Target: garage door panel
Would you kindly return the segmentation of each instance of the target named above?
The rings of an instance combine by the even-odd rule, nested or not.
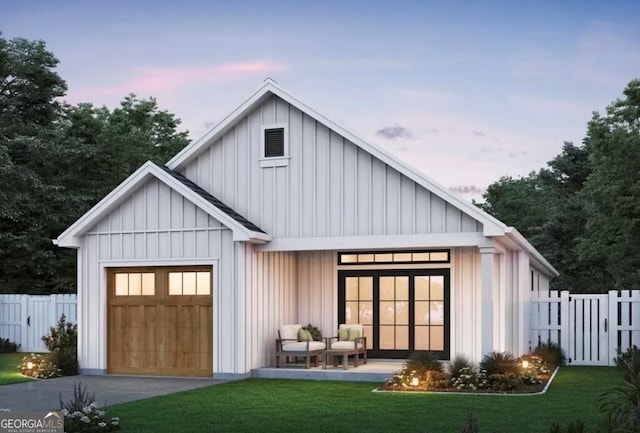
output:
[[[212,341],[213,325],[211,295],[168,295],[166,283],[160,279],[167,275],[167,268],[129,268],[111,270],[108,279],[110,283],[108,301],[108,373],[170,375],[211,376],[213,360]],[[113,273],[129,272],[140,273],[154,272],[156,285],[154,295],[139,296],[137,290],[130,296],[131,290],[120,288],[121,296],[114,296]],[[193,268],[185,268],[184,272],[193,272]],[[200,267],[195,270],[201,273],[204,268]],[[169,268],[173,272],[177,272],[175,268]],[[128,281],[121,277],[118,281]]]

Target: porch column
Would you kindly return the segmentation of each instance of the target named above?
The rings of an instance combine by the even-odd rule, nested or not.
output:
[[[481,258],[481,291],[480,289],[481,300],[480,305],[481,309],[480,332],[481,338],[480,347],[482,356],[494,350],[493,337],[494,331],[493,327],[494,319],[494,261],[495,247],[479,247]]]

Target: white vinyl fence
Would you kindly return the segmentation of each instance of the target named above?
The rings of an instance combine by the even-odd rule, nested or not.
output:
[[[566,291],[537,294],[533,295],[530,314],[530,345],[533,349],[538,343],[550,341],[559,344],[564,350],[571,365],[595,365],[614,366],[618,351],[623,351],[635,345],[640,347],[640,290],[633,291],[610,291],[606,294],[590,295],[582,295],[570,294]]]
[[[44,296],[26,295],[0,295],[0,338],[6,338],[20,344],[19,351],[24,352],[44,352],[48,351],[40,338],[49,333],[51,327],[56,325],[62,314],[64,314],[67,322],[77,323],[76,302],[76,295],[48,295]]]

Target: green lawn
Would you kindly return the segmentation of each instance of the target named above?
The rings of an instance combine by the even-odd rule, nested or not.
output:
[[[545,433],[554,421],[563,422],[580,418],[592,426],[598,419],[598,397],[606,390],[622,381],[620,373],[615,368],[599,367],[566,367],[561,370],[547,393],[536,396],[512,396],[490,395],[477,396],[391,393],[371,393],[378,384],[372,383],[329,382],[261,379],[250,379],[111,407],[108,414],[121,417],[122,433],[187,431],[191,433],[208,432],[271,432],[286,433],[290,432],[401,433],[457,433],[467,413],[472,410],[478,420],[481,433]]]
[[[23,353],[2,353],[0,356],[0,385],[5,385],[15,383],[31,381],[32,379],[24,377],[20,374],[17,368],[25,354]]]

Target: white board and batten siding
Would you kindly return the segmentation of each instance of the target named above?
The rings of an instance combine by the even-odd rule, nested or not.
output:
[[[278,327],[283,324],[292,324],[299,323],[298,304],[299,300],[297,254],[293,252],[267,252],[257,251],[253,245],[248,243],[238,243],[237,247],[241,256],[237,263],[245,268],[241,274],[244,300],[242,315],[238,317],[238,326],[244,329],[243,336],[234,343],[247,352],[245,357],[238,355],[237,363],[233,370],[219,370],[225,373],[245,374],[252,369],[273,364]]]
[[[346,139],[276,96],[272,96],[251,112],[185,167],[180,169],[189,178],[276,238],[360,236],[483,232],[480,223]],[[288,141],[289,157],[287,165],[274,167],[260,167],[260,137],[263,125],[285,124]]]
[[[50,328],[56,326],[61,316],[64,315],[67,322],[77,323],[76,308],[76,295],[62,294],[55,295],[0,295],[0,338],[5,338],[20,345],[18,350],[22,352],[47,352],[46,347],[42,341],[42,337],[50,333]]]
[[[450,309],[451,355],[465,355],[473,359],[480,360],[483,355],[480,345],[481,293],[480,257],[476,247],[451,248],[451,264],[420,265],[414,267],[433,268],[450,268]],[[297,307],[297,322],[304,324],[310,323],[319,327],[324,335],[333,335],[337,332],[338,310],[338,288],[337,273],[338,269],[355,269],[353,267],[337,265],[337,251],[314,251],[310,252],[298,252]],[[519,354],[527,352],[526,344],[529,328],[529,311],[527,307],[529,296],[529,262],[526,254],[515,252],[502,262],[496,257],[497,265],[504,268],[503,277],[495,286],[494,311],[513,309],[505,315],[496,314],[494,325],[495,341],[499,341],[502,349]],[[375,265],[375,269],[394,268],[398,265],[383,266]],[[513,281],[506,281],[507,274]]]
[[[166,266],[209,265],[213,266],[213,315],[218,318],[214,332],[214,368],[227,368],[236,361],[234,351],[221,350],[228,345],[233,347],[238,337],[234,322],[240,308],[234,288],[236,283],[235,270],[235,253],[232,232],[215,219],[160,181],[151,179],[129,197],[83,236],[79,254],[79,287],[85,287],[78,299],[79,319],[79,360],[82,368],[90,372],[98,373],[106,371],[106,268],[129,266]],[[219,266],[223,261],[226,266]]]

